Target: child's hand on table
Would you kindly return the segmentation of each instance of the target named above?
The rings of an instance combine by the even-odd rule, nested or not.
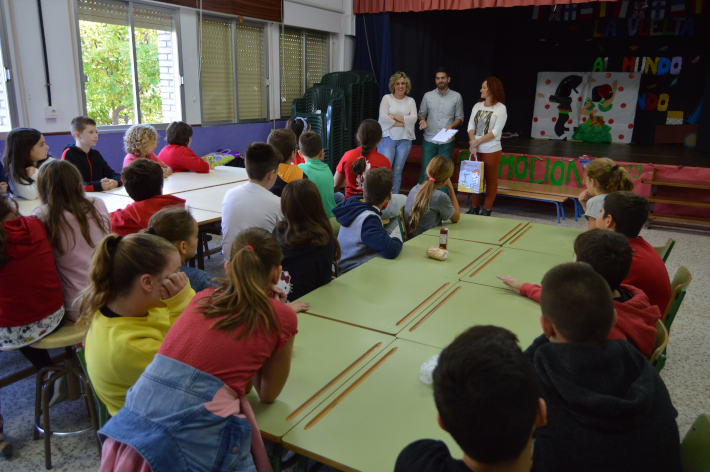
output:
[[[310,307],[310,304],[307,302],[300,301],[296,301],[288,304],[288,306],[292,308],[296,313],[302,312],[306,312]]]
[[[503,275],[498,275],[497,278],[501,280],[504,284],[513,290],[517,293],[520,294],[523,283],[511,276]]]
[[[271,288],[271,292],[269,296],[278,301],[282,303],[287,303],[287,297],[286,293],[280,288],[275,286]]]
[[[172,174],[173,172],[172,168],[168,167],[167,167],[163,169],[163,177],[166,178]]]
[[[165,300],[169,299],[175,296],[189,283],[188,278],[183,272],[176,272],[169,275],[164,279],[160,288],[161,294],[161,298]]]

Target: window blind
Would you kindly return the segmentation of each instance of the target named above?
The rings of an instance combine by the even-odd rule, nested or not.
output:
[[[237,62],[237,84],[238,112],[239,120],[249,120],[266,118],[266,94],[265,77],[266,63],[265,58],[264,27],[241,24],[236,26]]]
[[[306,87],[310,87],[315,83],[319,83],[322,77],[329,72],[329,36],[325,34],[306,32],[306,69],[307,73],[306,82]]]
[[[231,22],[202,20],[202,45],[201,74],[202,112],[204,121],[223,121],[236,119],[235,106],[235,90],[232,33],[232,27]]]
[[[79,20],[110,24],[124,26],[128,26],[128,9],[126,4],[117,4],[96,0],[78,0],[78,10]]]
[[[301,98],[304,92],[303,49],[303,36],[301,31],[285,29],[280,36],[280,65],[281,107],[281,115],[285,117],[291,115],[291,108],[293,100],[297,98]]]
[[[163,31],[173,31],[172,22],[172,13],[166,12],[134,8],[134,27],[137,28],[151,29]]]

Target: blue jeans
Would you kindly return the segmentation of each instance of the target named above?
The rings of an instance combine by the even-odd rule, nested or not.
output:
[[[393,172],[393,188],[392,192],[395,194],[399,193],[402,177],[402,171],[412,146],[412,141],[406,139],[394,140],[389,137],[383,137],[377,148],[378,152],[382,154],[388,158],[391,164]]]
[[[344,202],[345,200],[344,194],[340,192],[336,192],[335,194],[334,192],[334,198],[336,205],[337,206]]]

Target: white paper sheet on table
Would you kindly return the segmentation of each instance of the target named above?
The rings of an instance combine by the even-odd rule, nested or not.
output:
[[[442,129],[432,140],[432,142],[442,144],[446,143],[457,133],[458,129],[445,130],[447,129]]]

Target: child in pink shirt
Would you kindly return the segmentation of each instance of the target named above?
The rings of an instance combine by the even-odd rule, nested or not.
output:
[[[124,168],[134,161],[139,158],[146,158],[158,163],[163,170],[163,177],[166,178],[173,172],[171,168],[157,157],[154,152],[157,146],[158,133],[152,126],[143,124],[137,124],[130,127],[126,132],[124,136],[124,148],[127,153],[124,159],[123,166]]]

